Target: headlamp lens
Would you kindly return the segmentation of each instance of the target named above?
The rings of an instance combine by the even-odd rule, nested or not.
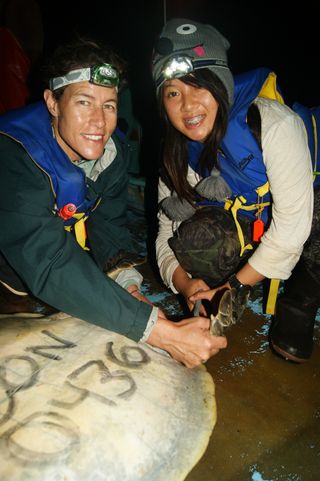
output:
[[[178,57],[172,58],[165,64],[163,71],[163,75],[166,79],[170,79],[174,78],[181,77],[190,73],[194,70],[193,64],[191,58],[186,56],[182,57]]]
[[[98,66],[91,67],[91,71],[90,82],[94,83],[94,84],[103,86],[112,87],[117,87],[119,84],[119,74],[117,70],[113,66],[109,64],[96,65]]]

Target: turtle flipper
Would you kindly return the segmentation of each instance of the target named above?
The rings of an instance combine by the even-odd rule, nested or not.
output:
[[[211,323],[210,324],[210,331],[212,335],[223,335],[225,329],[234,324],[240,320],[242,316],[251,292],[251,289],[248,285],[248,289],[242,288],[240,291],[234,288],[225,290],[220,300],[217,314],[215,315],[211,313],[210,316]]]

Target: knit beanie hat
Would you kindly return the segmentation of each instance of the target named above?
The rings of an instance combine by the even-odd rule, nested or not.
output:
[[[194,70],[202,68],[208,68],[217,75],[224,85],[227,91],[230,105],[233,103],[233,95],[234,83],[232,74],[228,67],[227,58],[227,51],[230,45],[227,39],[217,30],[213,26],[182,18],[174,18],[166,23],[156,43],[153,54],[152,67],[153,78],[158,92],[160,87],[167,78],[179,78],[189,73]]]

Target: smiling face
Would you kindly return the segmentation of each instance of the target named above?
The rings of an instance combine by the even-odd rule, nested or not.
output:
[[[197,88],[191,85],[185,83],[178,79],[173,79],[165,82],[163,89],[163,104],[168,117],[173,126],[179,131],[191,140],[204,142],[212,130],[216,119],[218,108],[218,103],[209,91],[203,88]]]
[[[59,100],[56,100],[50,90],[45,90],[44,95],[45,102],[52,117],[53,127],[56,139],[60,146],[72,161],[83,159],[92,160],[98,159],[103,153],[105,144],[109,139],[116,128],[117,120],[117,99],[118,97],[116,88],[99,86],[92,84],[87,81],[82,81],[67,86]]]

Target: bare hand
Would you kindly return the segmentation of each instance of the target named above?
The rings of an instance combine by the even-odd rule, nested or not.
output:
[[[211,300],[212,300],[216,293],[221,290],[226,288],[226,285],[225,285],[212,289],[202,290],[197,292],[190,296],[189,300],[194,303],[199,300],[206,299],[210,301]]]
[[[205,362],[211,357],[217,354],[222,349],[227,347],[227,339],[223,336],[211,336],[209,329],[210,320],[203,317],[194,317],[189,319],[185,319],[179,322],[175,322],[169,321],[159,318],[147,341],[150,344],[165,350],[176,360],[190,368],[195,367]]]
[[[209,290],[209,286],[201,279],[193,278],[188,278],[188,279],[185,283],[181,293],[184,296],[190,311],[193,311],[195,306],[195,302],[191,298],[194,294],[200,291],[207,291]],[[205,314],[203,310],[201,314]]]

